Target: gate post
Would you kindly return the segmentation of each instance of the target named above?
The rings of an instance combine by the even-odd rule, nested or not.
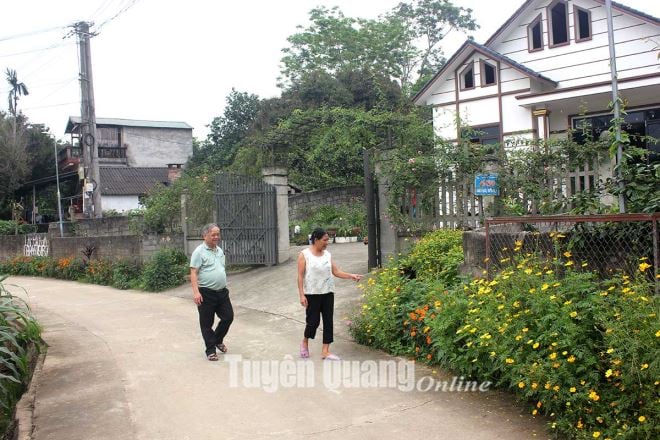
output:
[[[264,182],[274,186],[276,190],[277,232],[278,230],[278,252],[277,263],[280,264],[288,260],[290,248],[289,239],[289,223],[288,200],[288,186],[287,169],[283,167],[278,167],[264,167],[262,170],[262,177]]]

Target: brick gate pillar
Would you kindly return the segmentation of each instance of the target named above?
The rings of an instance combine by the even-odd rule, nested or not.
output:
[[[286,168],[282,167],[264,167],[262,170],[262,177],[264,182],[274,186],[276,190],[277,224],[278,236],[278,256],[277,263],[280,264],[288,260],[290,248],[289,239],[289,221],[288,198],[288,173]]]

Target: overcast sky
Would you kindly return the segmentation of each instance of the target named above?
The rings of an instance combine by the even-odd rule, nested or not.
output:
[[[256,94],[263,98],[278,96],[277,80],[282,48],[287,47],[286,38],[296,32],[296,25],[306,25],[309,10],[317,5],[338,6],[346,16],[374,18],[392,9],[401,0],[58,0],[5,1],[0,10],[0,109],[7,111],[8,87],[4,75],[6,68],[16,69],[19,79],[28,86],[30,94],[19,101],[19,107],[33,123],[45,123],[56,137],[62,138],[68,115],[80,115],[77,51],[75,37],[64,38],[70,30],[67,26],[79,20],[93,21],[100,30],[91,47],[97,117],[107,117],[187,122],[194,127],[193,136],[203,140],[209,130],[205,127],[214,117],[222,115],[225,98],[232,88]],[[473,34],[477,42],[483,43],[522,4],[524,0],[455,0],[454,4],[472,9],[481,28]],[[655,16],[660,16],[660,0],[621,0],[620,2]],[[443,46],[446,56],[450,56],[465,39],[465,35],[457,33],[448,38]]]

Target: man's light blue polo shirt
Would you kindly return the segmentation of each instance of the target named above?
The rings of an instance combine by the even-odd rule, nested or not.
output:
[[[190,263],[190,267],[198,269],[198,286],[215,290],[219,290],[226,287],[225,256],[221,248],[217,247],[214,249],[209,248],[204,242],[192,252]]]

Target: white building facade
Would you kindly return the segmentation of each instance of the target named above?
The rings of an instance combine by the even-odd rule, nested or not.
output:
[[[443,68],[414,98],[415,104],[432,106],[435,135],[451,141],[460,138],[457,114],[462,124],[476,128],[482,133],[480,141],[484,143],[505,143],[515,138],[544,139],[565,135],[569,129],[577,127],[581,119],[590,118],[596,136],[607,128],[611,115],[608,106],[612,99],[606,7],[604,0],[527,0],[489,40],[482,44],[469,40],[451,57]],[[627,113],[624,129],[635,134],[660,138],[660,19],[612,1],[613,23],[619,91]],[[659,144],[645,141],[642,146],[660,154]]]

